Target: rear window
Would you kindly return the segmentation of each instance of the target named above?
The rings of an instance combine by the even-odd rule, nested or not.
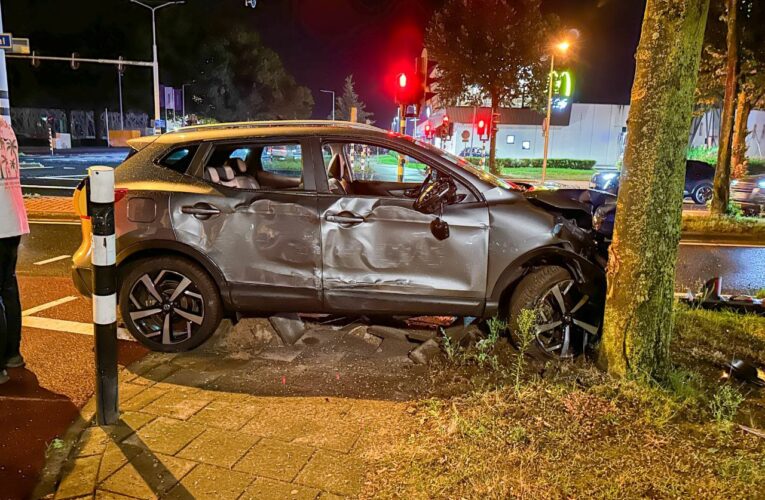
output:
[[[159,165],[170,169],[182,174],[186,173],[191,163],[198,148],[198,145],[190,145],[173,149],[159,161]]]

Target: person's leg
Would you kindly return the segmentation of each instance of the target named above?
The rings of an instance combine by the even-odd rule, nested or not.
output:
[[[0,337],[0,367],[4,368],[7,359],[20,355],[21,325],[21,308],[18,285],[16,277],[16,269],[18,248],[20,241],[20,236],[0,239],[0,300],[2,304],[3,318],[0,322],[0,330],[4,330]]]

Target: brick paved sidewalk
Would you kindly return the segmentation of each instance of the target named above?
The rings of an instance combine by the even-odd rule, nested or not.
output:
[[[258,370],[260,360],[244,360],[194,353],[177,355],[153,353],[120,372],[120,408],[122,415],[119,425],[106,428],[95,426],[92,420],[93,400],[89,403],[81,421],[70,432],[70,443],[60,446],[64,467],[59,473],[51,456],[36,494],[46,498],[130,498],[305,499],[357,496],[361,491],[370,454],[381,443],[389,443],[403,432],[409,419],[409,403],[357,398],[291,396],[287,388],[282,395],[269,396],[282,388],[283,378],[271,367]],[[280,378],[271,387],[265,390],[263,379]],[[306,368],[295,367],[296,373]]]
[[[56,196],[36,196],[32,197],[25,197],[24,202],[27,213],[30,218],[52,218],[75,219],[77,218],[74,208],[71,196],[62,197]]]

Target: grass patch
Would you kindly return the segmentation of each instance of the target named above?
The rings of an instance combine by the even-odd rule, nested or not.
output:
[[[765,364],[765,318],[677,307],[672,348],[677,366],[661,384],[613,379],[591,367],[568,364],[549,366],[526,378],[518,391],[513,375],[502,384],[478,387],[452,398],[435,398],[421,402],[412,415],[415,426],[408,438],[397,442],[379,443],[364,496],[388,498],[678,498],[748,498],[765,489],[765,440],[737,430],[729,421],[737,419],[760,429],[765,423],[762,396],[730,383],[720,384],[720,362],[738,355]]]
[[[707,233],[738,234],[745,234],[755,236],[760,236],[765,240],[765,218],[716,216],[685,216],[682,220],[682,232]]]

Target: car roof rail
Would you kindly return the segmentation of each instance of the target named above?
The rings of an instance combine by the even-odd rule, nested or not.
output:
[[[279,120],[277,121],[257,121],[220,123],[200,125],[195,125],[179,128],[167,133],[169,134],[234,129],[263,128],[292,127],[335,127],[352,128],[360,130],[375,131],[382,130],[372,125],[352,122],[325,120]]]

